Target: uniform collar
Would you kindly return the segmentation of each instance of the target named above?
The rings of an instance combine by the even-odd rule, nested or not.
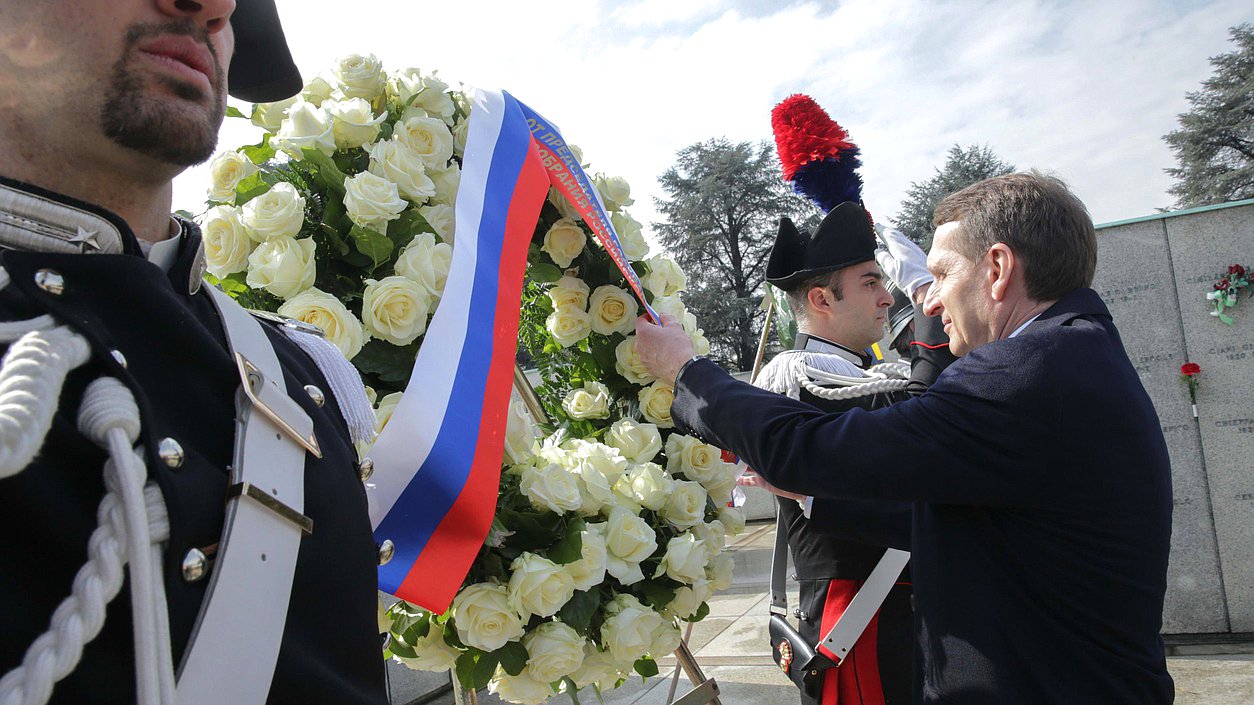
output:
[[[869,368],[873,362],[869,354],[865,352],[857,352],[839,344],[809,333],[799,332],[796,337],[794,349],[799,350],[822,352],[836,355],[863,369]]]
[[[148,255],[126,222],[119,216],[101,207],[35,186],[0,176],[0,248],[24,251],[66,254],[97,254],[130,255],[144,257]],[[193,222],[174,216],[171,220],[171,238],[149,248],[154,255],[148,259],[168,273],[173,283],[191,293],[198,291],[205,269],[205,261],[199,229]]]

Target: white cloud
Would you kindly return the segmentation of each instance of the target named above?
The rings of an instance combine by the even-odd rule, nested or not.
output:
[[[413,65],[436,70],[448,81],[505,88],[561,125],[568,139],[582,147],[594,169],[626,177],[633,187],[635,217],[646,225],[656,218],[650,198],[660,194],[655,180],[684,145],[722,135],[734,140],[770,140],[770,107],[793,92],[809,93],[848,129],[863,151],[866,203],[881,220],[894,213],[910,183],[930,177],[951,144],[987,144],[1008,161],[1057,173],[1071,183],[1099,222],[1144,215],[1171,204],[1164,168],[1174,164],[1161,136],[1175,127],[1175,115],[1187,109],[1184,95],[1211,73],[1207,57],[1230,50],[1226,29],[1251,16],[1244,1],[1219,0],[1182,7],[1166,0],[1115,2],[927,2],[923,0],[847,0],[838,4],[660,0],[624,3],[564,0],[537,6],[511,2],[466,2],[441,5],[358,0],[353,3],[280,0],[280,9],[298,63],[308,76],[324,70],[338,54],[373,52],[391,68]],[[194,209],[208,180],[202,167],[176,181],[176,206]],[[223,147],[256,140],[238,123],[223,135]]]

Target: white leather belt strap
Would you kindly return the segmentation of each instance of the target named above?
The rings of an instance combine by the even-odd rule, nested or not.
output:
[[[178,705],[207,705],[211,703],[261,704],[267,699],[282,640],[301,535],[312,531],[312,521],[303,515],[305,452],[320,456],[311,418],[286,393],[279,361],[260,323],[221,291],[206,287],[219,311],[228,342],[240,370],[241,386],[236,396],[237,434],[222,536],[207,592],[179,671],[176,690]]]
[[[836,623],[820,642],[826,649],[836,656],[835,662],[839,666],[850,652],[886,599],[910,559],[910,552],[889,548],[885,553]],[[776,540],[772,560],[770,614],[787,615],[787,602],[785,578],[788,547],[786,533],[781,514],[777,512]]]

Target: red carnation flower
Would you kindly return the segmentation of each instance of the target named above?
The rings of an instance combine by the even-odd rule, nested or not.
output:
[[[1237,277],[1241,277],[1245,275],[1246,271],[1242,265],[1238,264],[1234,264],[1229,267],[1228,272],[1229,275],[1233,275]]]
[[[1200,373],[1201,369],[1199,364],[1191,362],[1187,362],[1181,366],[1181,373],[1186,376],[1191,377]]]
[[[1227,278],[1223,278],[1214,285],[1214,289],[1220,291],[1225,290],[1230,287],[1230,283]]]

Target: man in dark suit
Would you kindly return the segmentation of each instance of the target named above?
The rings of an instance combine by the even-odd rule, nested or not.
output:
[[[1174,694],[1159,635],[1171,525],[1170,465],[1155,412],[1127,357],[1108,310],[1090,286],[1096,266],[1096,237],[1085,207],[1058,179],[1023,172],[980,182],[944,200],[937,208],[938,231],[927,264],[935,279],[924,310],[941,319],[958,359],[924,395],[881,410],[826,414],[807,405],[736,382],[708,360],[695,359],[669,325],[637,324],[641,357],[660,379],[677,379],[673,416],[679,429],[736,452],[778,488],[815,496],[811,524],[840,521],[832,512],[844,498],[913,501],[912,562],[918,635],[924,662],[914,698],[922,703],[1171,703]]]

